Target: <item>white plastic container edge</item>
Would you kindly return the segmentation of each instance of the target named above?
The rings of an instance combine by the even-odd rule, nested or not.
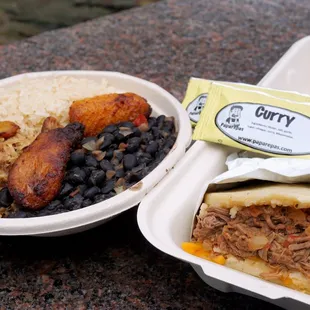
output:
[[[288,288],[268,282],[226,267],[207,261],[184,252],[180,247],[182,242],[188,240],[191,230],[191,223],[194,210],[201,201],[204,194],[205,185],[216,176],[226,170],[225,163],[227,155],[235,151],[229,147],[197,141],[175,168],[141,203],[138,210],[138,224],[145,237],[158,249],[170,255],[190,263],[198,274],[207,284],[225,292],[238,292],[262,299],[287,309],[309,309],[310,301],[310,296]],[[310,94],[310,64],[308,60],[310,52],[310,37],[306,37],[294,44],[262,80],[258,85],[266,87],[297,91]]]
[[[138,204],[146,194],[152,190],[175,164],[184,156],[186,149],[190,144],[192,131],[187,114],[182,107],[179,101],[164,89],[155,84],[136,77],[116,72],[98,71],[52,71],[48,72],[27,73],[0,80],[0,87],[9,86],[17,82],[26,77],[30,79],[45,78],[51,78],[57,76],[70,76],[78,78],[86,78],[96,80],[106,79],[108,83],[125,91],[134,92],[146,98],[152,107],[154,115],[164,114],[175,117],[178,134],[176,142],[170,153],[166,157],[157,167],[136,186],[112,198],[94,205],[78,210],[55,215],[32,218],[26,218],[14,219],[12,218],[0,219],[0,235],[35,235],[46,236],[65,235],[85,230],[100,224],[120,213]]]

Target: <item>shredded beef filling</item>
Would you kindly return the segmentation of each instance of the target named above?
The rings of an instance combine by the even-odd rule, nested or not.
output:
[[[195,229],[193,235],[196,241],[206,243],[210,246],[223,254],[231,254],[240,258],[259,257],[272,266],[276,266],[288,270],[297,270],[310,278],[310,210],[307,209],[301,210],[279,207],[273,208],[269,206],[261,207],[253,207],[244,208],[238,212],[235,218],[231,218],[229,214],[229,210],[221,208],[208,208],[208,212],[202,218],[198,217],[198,221]]]

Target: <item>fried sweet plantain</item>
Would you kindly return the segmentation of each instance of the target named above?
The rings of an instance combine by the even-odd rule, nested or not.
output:
[[[133,121],[141,114],[147,117],[151,114],[151,108],[145,99],[133,93],[125,93],[121,94],[114,93],[110,94],[102,95],[73,102],[69,112],[70,122],[81,122],[85,127],[85,136],[94,136],[100,133],[106,126],[120,122],[127,121]]]
[[[51,130],[58,128],[62,128],[62,127],[56,118],[50,116],[45,119],[42,126],[41,133],[50,131]]]
[[[10,169],[8,179],[8,187],[10,192],[16,203],[20,204],[26,208],[36,210],[43,207],[53,200],[60,190],[65,173],[66,166],[70,156],[70,151],[76,144],[80,142],[83,136],[84,126],[79,123],[72,123],[63,128],[53,129],[39,134],[35,141],[28,146],[18,158]]]
[[[17,131],[21,128],[13,122],[9,121],[0,121],[0,138],[2,138],[7,139],[12,137],[16,135]]]

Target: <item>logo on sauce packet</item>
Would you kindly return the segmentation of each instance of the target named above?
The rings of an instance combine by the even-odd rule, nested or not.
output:
[[[189,117],[191,121],[196,123],[199,121],[200,115],[204,107],[207,100],[208,94],[206,93],[200,95],[191,102],[189,104],[186,109],[188,113]]]
[[[241,113],[242,109],[243,111],[243,107],[240,105],[234,105],[230,108],[229,113],[229,115],[227,119],[226,120],[226,124],[231,125],[235,126],[233,127],[238,127],[240,124],[239,119],[240,121]]]

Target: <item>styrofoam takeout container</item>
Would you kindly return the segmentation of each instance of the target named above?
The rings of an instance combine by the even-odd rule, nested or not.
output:
[[[288,288],[268,282],[246,274],[205,260],[188,254],[181,249],[181,243],[190,239],[193,214],[203,199],[204,191],[210,181],[216,176],[227,170],[225,164],[226,156],[234,151],[230,148],[215,144],[198,141],[194,145],[170,173],[141,203],[138,210],[138,224],[145,237],[156,247],[166,253],[179,259],[190,263],[201,278],[209,285],[224,292],[238,292],[265,300],[287,309],[296,309],[301,310],[310,308],[310,296]],[[310,36],[294,44],[291,48],[270,71],[259,84],[261,86],[295,91],[310,94],[310,64],[308,60],[310,53]]]
[[[176,125],[178,132],[177,140],[171,151],[161,163],[148,175],[135,186],[112,198],[94,205],[78,210],[55,215],[39,217],[35,218],[17,219],[8,218],[0,219],[0,235],[28,235],[51,236],[58,236],[83,231],[103,223],[120,213],[138,204],[147,193],[150,192],[184,155],[187,148],[191,141],[191,126],[187,114],[178,100],[162,88],[152,83],[139,78],[116,72],[96,71],[52,71],[50,72],[27,73],[0,80],[0,87],[13,85],[25,77],[30,79],[45,78],[51,78],[57,76],[69,76],[79,78],[86,78],[99,81],[103,78],[107,80],[110,85],[125,92],[127,91],[136,93],[147,99],[152,108],[152,115],[157,115],[164,114],[175,118]]]

